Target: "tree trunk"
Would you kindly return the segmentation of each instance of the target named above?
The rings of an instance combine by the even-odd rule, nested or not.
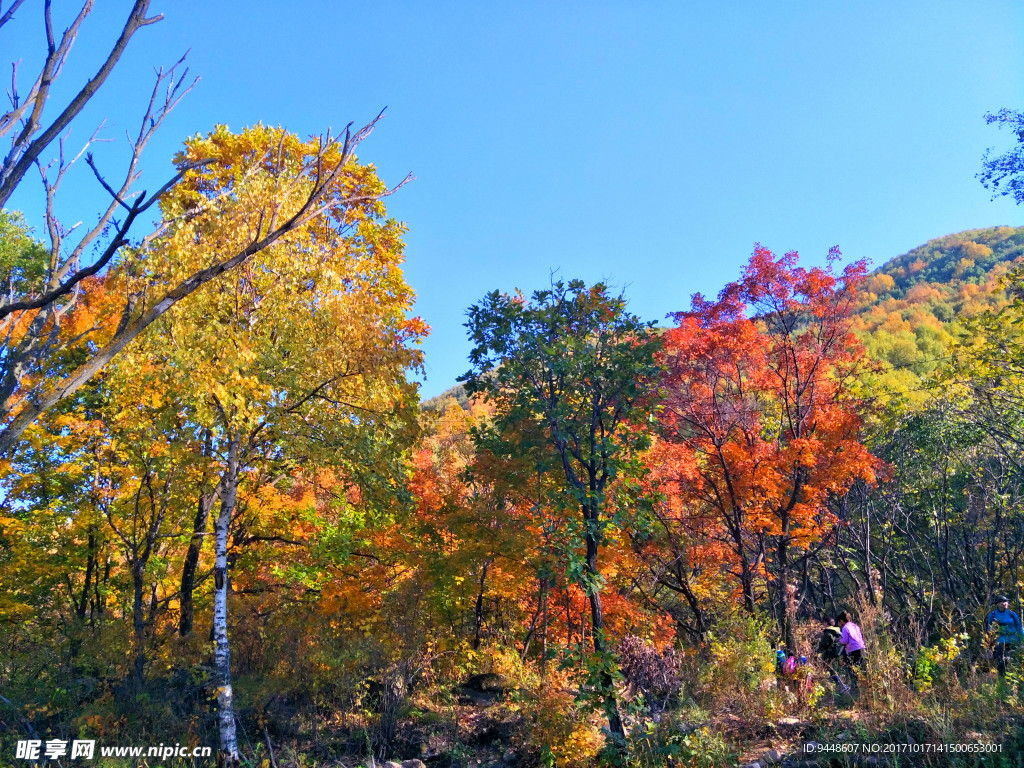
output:
[[[133,622],[135,653],[133,673],[136,690],[140,689],[143,681],[145,660],[143,598],[143,588],[144,564],[136,560],[132,565],[133,593],[133,607],[132,612]]]
[[[746,558],[745,554],[740,546],[741,573],[740,574],[743,597],[744,607],[748,613],[752,615],[756,613],[756,607],[754,597],[754,575],[749,563]]]
[[[76,659],[80,651],[82,642],[86,615],[90,604],[91,588],[94,571],[98,570],[97,557],[97,541],[94,527],[90,526],[88,534],[88,556],[81,595],[75,608],[75,614],[77,618],[69,645],[69,656],[72,660]]]
[[[593,647],[601,668],[599,681],[604,695],[605,710],[608,720],[610,733],[618,740],[624,741],[626,736],[614,688],[614,681],[605,656],[607,649],[605,641],[603,612],[599,589],[600,575],[597,564],[597,557],[599,544],[597,530],[597,510],[592,510],[585,521],[586,533],[586,557],[588,577],[587,589],[591,606],[592,634]]]
[[[542,685],[546,680],[547,657],[548,649],[548,593],[546,579],[545,580],[543,595],[542,637],[541,674]]]
[[[194,607],[193,594],[195,586],[197,568],[200,557],[209,516],[216,494],[209,493],[200,495],[193,526],[193,532],[183,566],[181,579],[179,627],[179,636],[186,637],[192,630],[194,618]]]
[[[94,581],[94,588],[96,612],[96,616],[100,619],[101,625],[105,609],[106,590],[109,585],[112,564],[112,560],[108,550],[106,554],[103,579],[101,590],[99,580]]]
[[[485,588],[485,581],[491,560],[486,560],[482,566],[479,587],[475,608],[475,629],[473,649],[478,650],[480,646],[483,620],[483,603]]]
[[[789,580],[789,553],[788,549],[790,528],[790,518],[788,512],[783,511],[781,515],[781,534],[778,541],[777,553],[778,565],[778,585],[779,625],[784,644],[791,653],[795,653],[796,647],[793,625],[793,608]]]
[[[227,627],[227,595],[228,589],[227,556],[229,527],[235,504],[238,480],[238,439],[233,437],[229,440],[227,465],[221,483],[221,501],[220,512],[215,524],[215,581],[213,634],[215,646],[214,663],[217,685],[218,723],[221,751],[230,764],[239,759],[236,731],[230,668],[230,648]]]
[[[864,548],[864,567],[869,600],[872,606],[878,606],[878,601],[872,563],[871,540],[871,514],[872,510],[870,502],[864,504],[865,525]]]
[[[531,644],[537,630],[537,623],[543,613],[546,609],[546,590],[547,582],[546,577],[540,576],[538,582],[538,606],[533,616],[523,645],[523,649],[520,655],[521,660],[525,662],[528,656]]]
[[[696,629],[696,641],[698,645],[703,645],[707,636],[707,621],[697,596],[693,591],[689,583],[689,579],[684,565],[680,565],[677,569],[676,575],[677,577],[678,591],[682,593],[693,615]]]
[[[90,526],[88,536],[88,556],[83,587],[80,599],[76,608],[76,614],[80,622],[84,622],[89,602],[90,592],[90,588],[93,571],[96,566],[97,547],[96,536],[94,527]]]

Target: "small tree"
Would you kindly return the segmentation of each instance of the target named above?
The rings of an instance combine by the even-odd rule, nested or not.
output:
[[[645,432],[635,426],[650,411],[649,384],[657,378],[656,354],[659,342],[650,325],[627,312],[624,297],[611,295],[604,283],[588,287],[582,281],[554,282],[550,289],[535,292],[528,303],[520,293],[509,295],[494,291],[469,309],[467,327],[474,347],[469,357],[473,368],[461,378],[471,395],[482,395],[496,405],[494,427],[498,434],[521,434],[523,424],[532,422],[545,438],[544,447],[565,476],[563,503],[582,512],[577,539],[582,545],[564,553],[569,576],[583,587],[589,599],[593,634],[592,668],[613,738],[623,739],[625,734],[614,689],[614,667],[605,634],[601,594],[603,580],[597,559],[609,525],[608,494],[611,482],[630,478],[637,471],[636,454],[648,441]]]

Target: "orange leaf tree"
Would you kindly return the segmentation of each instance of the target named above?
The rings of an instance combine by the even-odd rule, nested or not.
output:
[[[695,294],[690,312],[676,314],[678,325],[665,334],[666,397],[663,421],[667,438],[680,449],[676,459],[690,470],[679,474],[677,487],[689,511],[717,521],[717,534],[731,553],[725,567],[738,579],[743,605],[753,613],[760,579],[764,578],[781,633],[788,645],[793,646],[794,574],[835,521],[826,502],[859,480],[873,482],[879,463],[861,442],[860,421],[852,391],[853,375],[863,361],[863,350],[848,327],[856,292],[865,275],[864,262],[853,262],[836,275],[837,249],[831,250],[826,268],[799,268],[795,251],[780,257],[758,245],[740,280],[727,285],[713,302]]]

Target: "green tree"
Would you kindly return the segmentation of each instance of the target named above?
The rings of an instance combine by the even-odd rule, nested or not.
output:
[[[636,454],[649,442],[645,431],[637,426],[650,412],[652,404],[648,394],[659,372],[655,357],[660,343],[651,325],[627,311],[624,297],[612,295],[603,283],[588,287],[583,281],[554,282],[549,289],[535,292],[528,303],[520,293],[510,295],[494,291],[468,310],[467,328],[474,347],[470,354],[471,370],[461,377],[471,395],[481,395],[496,406],[493,429],[499,434],[517,434],[530,422],[545,436],[545,446],[564,475],[564,505],[580,509],[581,521],[578,537],[582,544],[565,553],[569,575],[586,590],[591,608],[594,653],[590,665],[614,740],[626,737],[614,688],[614,664],[605,633],[601,594],[603,582],[598,556],[611,522],[609,496],[610,484],[637,476]]]
[[[993,192],[993,197],[1002,196],[1012,196],[1017,204],[1024,202],[1024,112],[1003,108],[997,112],[986,114],[985,119],[988,124],[995,124],[1000,128],[1007,126],[1018,137],[1016,146],[1000,155],[992,157],[991,149],[987,150],[983,158],[982,172],[977,175],[984,187]]]
[[[0,210],[0,295],[8,299],[38,283],[45,272],[49,254],[42,243],[31,236],[31,230],[20,212]]]

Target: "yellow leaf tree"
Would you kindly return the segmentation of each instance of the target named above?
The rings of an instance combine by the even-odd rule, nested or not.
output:
[[[405,375],[421,361],[415,345],[426,329],[418,319],[407,317],[414,296],[401,275],[403,226],[386,217],[380,198],[386,190],[371,168],[351,160],[322,197],[322,213],[303,230],[281,238],[236,271],[198,289],[191,301],[174,306],[145,338],[122,357],[110,379],[114,392],[126,392],[145,381],[147,392],[163,392],[165,401],[195,433],[218,471],[213,487],[200,490],[193,542],[199,550],[216,498],[220,506],[214,521],[214,636],[221,748],[228,756],[237,757],[227,615],[230,533],[237,516],[239,494],[257,491],[246,483],[287,483],[297,474],[328,466],[349,486],[359,487],[365,504],[384,503],[398,492],[402,456],[414,437],[416,388]],[[309,159],[321,150],[316,142],[304,142],[280,129],[258,126],[235,135],[223,128],[189,142],[184,156],[219,158],[187,177],[164,201],[165,214],[177,222],[155,246],[162,258],[145,262],[163,264],[159,279],[172,284],[216,253],[236,251],[261,230],[305,203],[312,182],[303,174]],[[220,198],[224,189],[237,190],[229,215],[212,217],[190,214]],[[127,265],[121,277],[128,295],[138,294],[137,284],[155,279]],[[253,175],[252,157],[263,158],[263,171]],[[329,167],[342,159],[328,152],[323,162]],[[184,583],[181,596],[187,600],[192,585]]]

